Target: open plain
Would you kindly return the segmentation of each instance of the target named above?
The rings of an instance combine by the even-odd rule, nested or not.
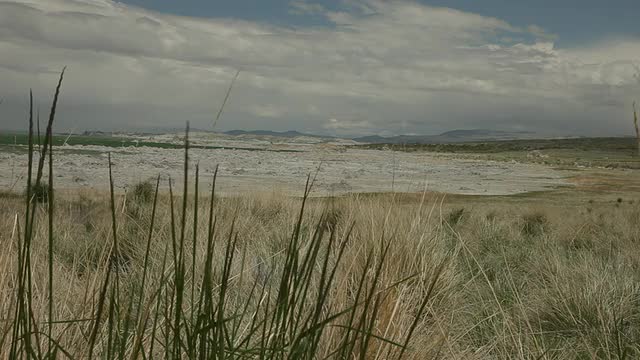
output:
[[[524,162],[466,158],[445,153],[395,151],[390,149],[367,149],[347,140],[340,140],[320,142],[311,138],[283,139],[256,137],[237,137],[204,133],[194,133],[192,141],[192,166],[198,163],[203,177],[211,177],[216,166],[219,166],[221,193],[232,194],[276,191],[291,194],[301,194],[307,174],[317,175],[314,195],[326,196],[353,193],[394,192],[413,193],[426,191],[470,195],[505,195],[548,190],[573,184],[567,179],[576,174],[569,170],[558,170],[548,166]],[[100,146],[100,137],[95,137],[92,144],[73,145],[73,136],[65,146],[54,147],[55,156],[54,163],[57,189],[91,189],[104,190],[108,188],[107,154],[111,151],[116,186],[123,189],[160,175],[179,180],[183,165],[183,151],[179,148],[165,148],[157,146],[136,146],[131,144],[150,142],[154,144],[180,144],[180,135],[127,136],[128,146],[118,146],[118,139],[114,140],[115,146]],[[0,156],[0,187],[18,189],[24,185],[27,165],[26,145],[5,144]]]
[[[241,137],[196,133],[190,137],[189,166],[184,179],[184,134],[53,137],[53,193],[47,185],[30,187],[33,201],[25,202],[28,164],[26,137],[0,135],[0,242],[7,250],[0,253],[0,290],[7,301],[0,303],[0,356],[6,357],[26,349],[64,353],[70,359],[118,353],[130,358],[176,358],[199,354],[221,359],[236,358],[486,359],[631,358],[640,355],[640,252],[640,172],[628,141],[620,138],[604,149],[595,139],[586,147],[566,146],[495,143],[456,145],[453,151],[416,147],[370,146],[337,139]],[[37,336],[18,339],[20,333],[46,333],[54,340]],[[210,193],[216,166],[220,166],[213,197]],[[308,176],[315,180],[309,193],[304,188]],[[172,179],[174,197],[168,191],[168,178]],[[49,181],[46,160],[42,180]],[[110,197],[110,169],[115,189]],[[161,174],[157,194],[154,181]]]

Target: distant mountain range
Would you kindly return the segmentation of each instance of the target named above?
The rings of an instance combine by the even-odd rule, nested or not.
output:
[[[522,131],[514,132],[480,129],[472,130],[456,130],[450,131],[437,135],[401,135],[388,137],[384,137],[376,135],[351,138],[353,141],[364,143],[387,144],[437,144],[484,141],[514,140],[519,139],[530,139],[535,137],[535,133]],[[225,131],[225,134],[233,136],[241,136],[245,135],[282,137],[287,138],[303,137],[325,138],[330,139],[335,137],[303,133],[296,131],[290,131],[280,132],[264,130],[247,131],[243,130]]]
[[[302,137],[327,138],[332,138],[329,136],[325,136],[303,133],[296,131],[289,131],[281,132],[265,130],[256,130],[252,131],[238,130],[225,131],[224,134],[234,136],[250,135],[259,136],[268,136],[289,138]]]
[[[353,138],[354,141],[366,143],[370,143],[407,144],[438,144],[451,143],[506,140],[529,139],[534,138],[537,134],[530,132],[523,132],[525,131],[514,132],[480,129],[473,130],[456,130],[450,131],[437,135],[402,135],[389,137],[373,136],[368,136]]]
[[[346,139],[361,143],[382,144],[441,144],[471,142],[478,142],[527,139],[537,139],[541,137],[535,133],[523,131],[508,131],[477,129],[470,130],[454,130],[445,132],[438,135],[401,135],[386,137],[377,135],[354,137],[339,137],[306,133],[292,130],[288,131],[254,130],[229,130],[222,133],[229,136],[265,136],[290,139],[303,137],[319,139],[321,142],[323,138],[328,141],[340,139]],[[147,129],[143,132],[136,132],[134,133],[143,134],[183,133],[185,129],[167,128],[159,128],[155,129]],[[112,135],[112,132],[94,131],[85,131],[83,135]],[[212,132],[209,130],[192,129],[191,132]]]

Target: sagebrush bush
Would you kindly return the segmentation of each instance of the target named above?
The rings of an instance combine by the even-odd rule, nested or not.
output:
[[[522,233],[528,236],[538,236],[545,233],[548,229],[549,223],[547,216],[541,212],[531,212],[533,213],[524,214],[522,217],[523,224],[522,225]]]

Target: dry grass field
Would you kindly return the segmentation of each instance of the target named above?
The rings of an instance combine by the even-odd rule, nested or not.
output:
[[[607,181],[604,173],[576,178],[577,188],[521,195],[492,197],[434,194],[355,194],[331,198],[287,196],[279,193],[258,193],[229,197],[193,196],[195,168],[188,170],[189,194],[169,196],[167,179],[162,180],[155,202],[155,183],[142,183],[126,195],[92,191],[56,194],[49,234],[48,203],[30,202],[34,221],[27,225],[24,195],[4,192],[0,201],[0,288],[3,300],[0,309],[0,350],[2,357],[119,358],[217,358],[504,359],[635,358],[640,355],[640,198],[628,178]],[[200,179],[199,189],[210,188],[212,178]],[[49,259],[53,270],[49,279]]]

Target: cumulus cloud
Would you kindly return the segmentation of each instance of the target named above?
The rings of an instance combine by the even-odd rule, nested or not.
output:
[[[205,19],[162,14],[106,0],[0,1],[0,83],[0,98],[6,99],[0,108],[1,128],[23,128],[27,89],[34,88],[41,104],[47,103],[58,72],[65,64],[69,67],[60,110],[60,127],[115,129],[153,127],[179,127],[188,119],[200,128],[209,128],[235,71],[242,71],[220,124],[221,128],[267,128],[339,133],[430,133],[457,128],[525,129],[547,134],[623,134],[629,129],[628,108],[633,96],[640,96],[640,41],[636,39],[611,39],[578,48],[556,48],[553,35],[534,25],[518,27],[499,19],[446,8],[424,6],[413,1],[344,0],[340,9],[330,9],[311,1],[296,0],[291,3],[291,14],[323,16],[329,25],[293,29],[262,23],[223,18]]]

